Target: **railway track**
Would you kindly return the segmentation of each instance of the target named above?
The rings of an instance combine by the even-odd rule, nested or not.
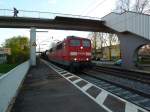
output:
[[[125,75],[123,75],[122,76],[123,73],[127,75],[132,74],[130,73],[122,71],[124,72],[122,73],[121,70],[118,73],[117,70],[117,69],[113,71],[103,68],[104,69],[99,69],[99,67],[95,67],[92,69],[88,70],[84,70],[80,73],[77,73],[75,74],[82,78],[94,84],[99,87],[104,89],[107,91],[111,92],[111,93],[116,95],[126,100],[143,108],[149,111],[150,111],[150,86],[145,79],[141,81],[140,78],[141,76],[138,77],[138,79],[134,78],[136,75],[129,77],[125,77]],[[122,75],[115,75],[118,74],[116,73],[120,74]],[[60,66],[59,66],[59,67],[63,68]]]
[[[145,78],[146,77],[142,78],[142,82],[139,77],[134,73],[134,75],[131,74],[133,73],[129,71],[125,71],[125,69],[122,73],[120,70],[118,72],[116,68],[114,71],[111,67],[110,69],[106,67],[102,67],[102,70],[101,67],[94,67],[93,69],[89,70],[84,70],[81,72],[91,77],[97,78],[98,79],[103,80],[112,84],[120,87],[134,92],[140,94],[138,95],[142,95],[142,96],[150,98],[150,83],[146,82],[149,80]],[[143,80],[144,78],[144,82]]]
[[[106,73],[107,76],[107,74],[111,74],[111,75],[127,79],[132,80],[133,80],[144,83],[149,84],[150,84],[150,73],[134,71],[124,69],[113,67],[99,66],[97,66],[93,68],[93,70],[104,73]]]
[[[128,89],[124,87],[117,84],[111,83],[113,82],[106,81],[106,80],[95,77],[93,77],[93,76],[83,72],[84,73],[81,73],[75,74],[82,78],[96,85],[101,88],[105,89],[107,91],[111,92],[111,93],[116,95],[122,98],[127,100],[128,101],[133,103],[137,105],[150,111],[150,98],[148,97],[146,96],[148,95],[144,95],[144,92],[142,95],[138,92],[134,90],[134,91],[130,89]]]

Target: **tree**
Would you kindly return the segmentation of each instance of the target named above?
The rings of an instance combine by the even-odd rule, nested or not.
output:
[[[117,2],[116,11],[120,13],[122,13],[126,11],[130,11],[130,0],[118,0]]]
[[[144,13],[148,10],[150,9],[150,0],[136,0],[135,3],[135,11],[140,13]]]
[[[139,13],[150,13],[150,0],[119,0],[117,1],[116,10],[114,11],[121,13],[122,13],[126,11],[133,11]]]
[[[108,41],[109,55],[109,59],[112,60],[112,47],[113,45],[117,45],[121,43],[119,41],[117,35],[113,34],[110,34],[109,32],[108,37]]]
[[[104,49],[102,48],[107,47],[109,48],[109,57],[110,61],[112,58],[111,54],[112,56],[112,46],[114,45],[118,45],[120,43],[118,39],[117,35],[108,33],[96,32],[92,32],[89,37],[91,39],[93,51],[95,58],[97,54],[97,50],[101,50],[101,55],[103,58]]]
[[[96,34],[97,36],[96,32],[93,32],[89,34],[89,38],[91,41],[92,45],[92,49],[94,52],[95,53],[96,53],[97,45],[97,41],[95,40],[97,40],[96,36],[97,38]]]
[[[15,36],[17,37],[13,37],[9,39],[6,39],[5,42],[5,47],[11,48],[11,56],[8,56],[8,62],[11,63],[20,63],[28,59],[29,57],[29,40],[28,38],[23,36],[24,37],[20,36]]]

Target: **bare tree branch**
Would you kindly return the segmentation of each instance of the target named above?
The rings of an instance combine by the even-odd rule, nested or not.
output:
[[[145,13],[146,9],[147,10],[150,10],[150,0],[132,0],[132,3],[131,0],[118,0],[116,6],[116,12],[122,13],[126,11],[133,11],[139,13]],[[148,11],[146,13],[150,13]]]

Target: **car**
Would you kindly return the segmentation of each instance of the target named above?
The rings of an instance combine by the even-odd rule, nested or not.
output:
[[[121,66],[123,62],[122,63],[122,59],[118,59],[114,64],[114,65],[119,66]]]

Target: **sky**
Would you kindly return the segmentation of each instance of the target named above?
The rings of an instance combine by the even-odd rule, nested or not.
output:
[[[117,0],[0,0],[0,9],[13,9],[13,7],[16,7],[18,10],[31,11],[50,12],[60,13],[67,14],[78,15],[87,16],[98,17],[100,18],[104,16],[113,11],[114,8],[115,10],[115,5]],[[41,33],[37,33],[37,44],[40,43],[46,43],[45,39],[50,41],[49,43],[47,42],[47,47],[55,40],[63,40],[66,36],[71,35],[73,35],[83,37],[87,37],[89,33],[89,32],[70,31],[58,30],[44,30],[48,32]],[[30,29],[8,29],[0,28],[0,46],[3,42],[4,44],[5,39],[15,36],[22,35],[20,36],[25,36],[29,37],[30,35]],[[23,12],[19,11],[19,16],[32,16],[39,17],[39,13],[33,13]],[[0,10],[0,16],[8,15],[11,16],[14,14],[10,11],[6,11]],[[47,14],[44,15],[42,12],[40,15],[40,17],[47,17]],[[42,48],[42,44],[41,44],[41,48]],[[46,48],[44,45],[43,47]],[[52,36],[53,38],[53,39],[51,38]],[[53,16],[55,15],[50,15]]]

